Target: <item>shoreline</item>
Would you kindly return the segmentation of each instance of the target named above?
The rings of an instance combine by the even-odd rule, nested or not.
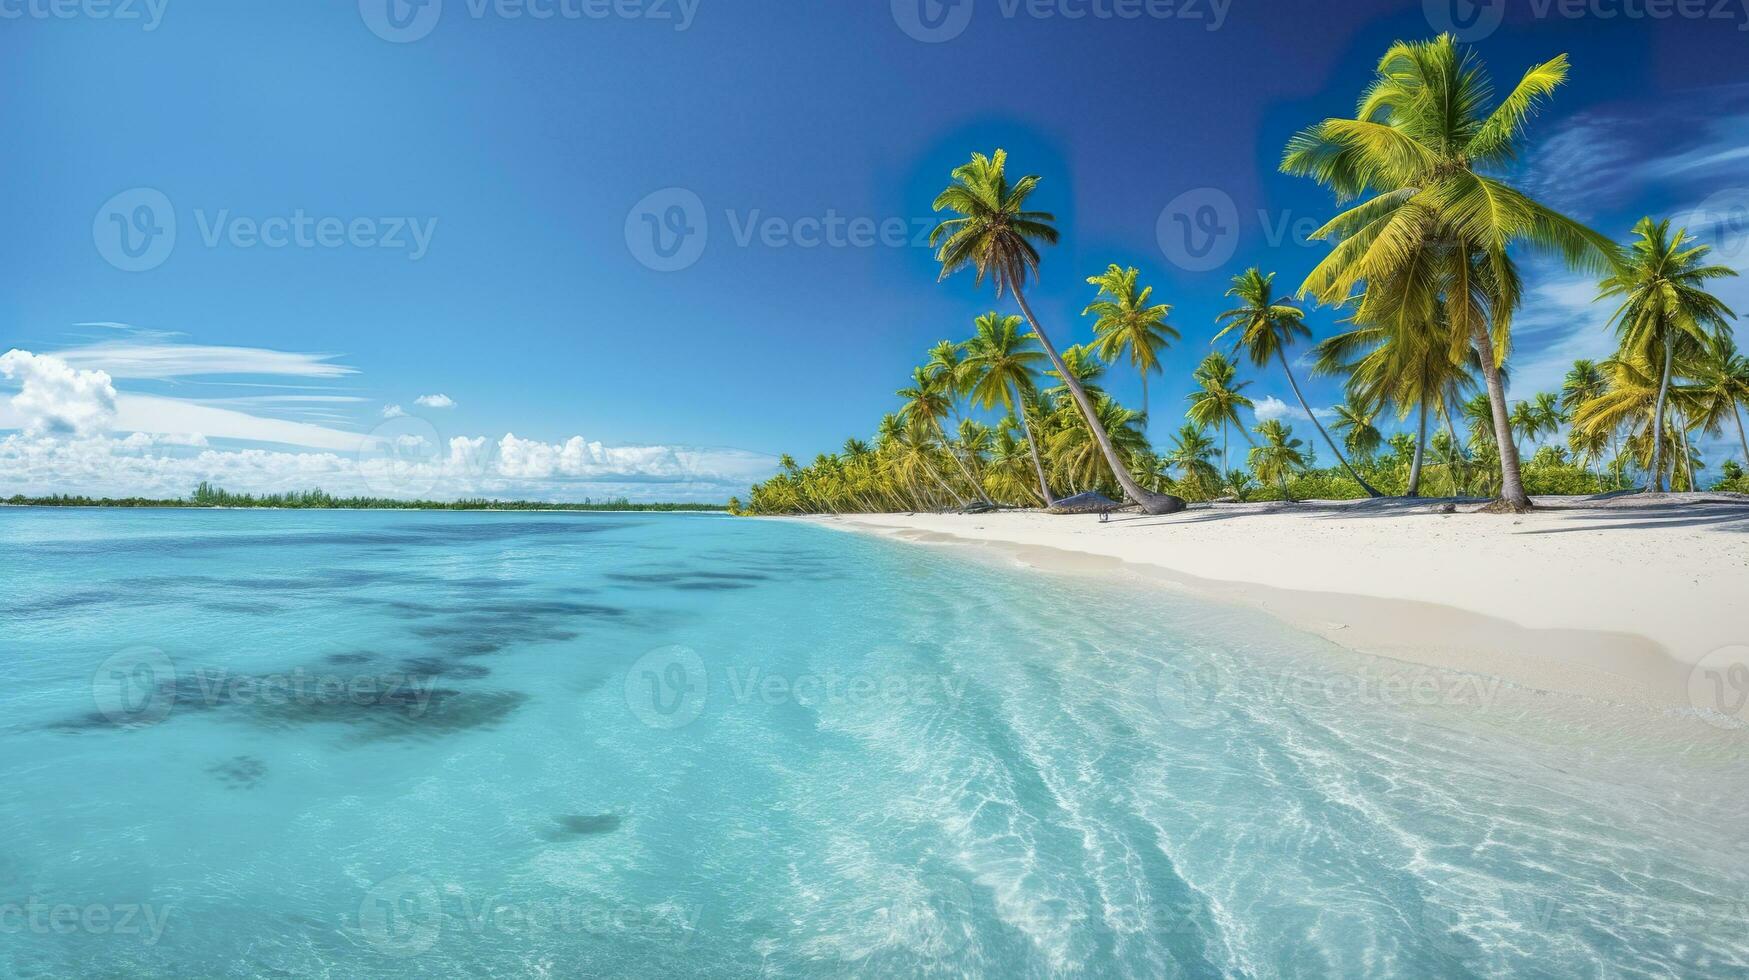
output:
[[[1095,516],[1056,516],[1037,511],[963,515],[844,515],[801,518],[812,524],[921,544],[976,550],[1008,562],[1058,573],[1134,576],[1205,599],[1249,606],[1353,651],[1426,666],[1494,676],[1519,686],[1644,707],[1695,710],[1689,688],[1696,664],[1714,650],[1749,642],[1749,503],[1663,499],[1551,504],[1524,515],[1442,514],[1433,500],[1313,502],[1290,505],[1221,505],[1161,517],[1123,514],[1102,525]]]

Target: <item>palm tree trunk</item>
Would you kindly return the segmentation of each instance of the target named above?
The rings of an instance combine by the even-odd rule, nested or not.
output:
[[[1183,499],[1169,495],[1156,494],[1145,490],[1138,485],[1122,463],[1102,425],[1098,421],[1095,408],[1079,380],[1067,369],[1055,347],[1037,322],[1020,288],[1011,283],[1009,285],[1022,312],[1059,375],[1069,389],[1114,475],[1126,494],[1147,513],[1155,515],[1173,513],[1183,510],[1187,504]]]
[[[1054,505],[1056,501],[1051,492],[1030,421],[1030,413],[1018,387],[1014,386],[1015,405],[1022,421],[1023,432],[1028,443],[1031,458],[1039,484],[1041,496],[1047,508]]]
[[[920,450],[919,455],[926,471],[956,502],[957,506],[962,509],[967,505],[967,501],[956,492],[948,482],[944,480],[929,460],[926,451]]]
[[[1460,470],[1467,469],[1459,463],[1462,459],[1462,450],[1449,409],[1442,406],[1441,414],[1446,426],[1452,447],[1452,459],[1448,461],[1449,470],[1448,474],[1453,496],[1459,496],[1458,474]],[[1465,486],[1467,490],[1467,471],[1465,477]]]
[[[1649,491],[1654,492],[1663,492],[1665,467],[1663,457],[1664,420],[1667,404],[1667,399],[1673,368],[1673,336],[1667,327],[1664,338],[1664,359],[1659,390],[1656,400],[1653,417],[1652,477]]]
[[[1405,496],[1411,498],[1418,498],[1427,439],[1427,405],[1423,401],[1420,407],[1420,414],[1417,440],[1413,459],[1411,472]]]
[[[1315,426],[1347,472],[1372,499],[1383,496],[1362,478],[1349,463],[1309,406],[1301,391],[1286,359],[1284,348],[1278,346],[1276,353],[1293,390],[1305,413]]]
[[[1524,511],[1530,509],[1532,505],[1523,485],[1520,461],[1509,419],[1505,390],[1494,354],[1494,347],[1486,326],[1478,323],[1474,330],[1473,342],[1478,352],[1489,398],[1501,468],[1501,501],[1512,511]]]
[[[1686,476],[1686,489],[1692,493],[1696,488],[1692,454],[1689,443],[1688,432],[1689,422],[1686,413],[1679,410],[1678,414],[1680,422],[1677,432],[1680,438],[1682,456],[1681,460],[1683,471]]]
[[[973,477],[964,460],[955,449],[953,443],[949,441],[938,419],[934,423],[934,428],[938,436],[942,440],[945,450],[955,462],[957,467],[982,502],[989,505],[995,506],[984,492],[978,480]]]
[[[1147,376],[1148,371],[1142,370],[1140,374],[1143,404],[1143,434],[1145,439],[1151,426],[1151,414],[1149,410],[1149,400]]]

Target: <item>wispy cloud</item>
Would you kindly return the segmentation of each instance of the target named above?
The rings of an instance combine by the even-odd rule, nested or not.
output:
[[[357,373],[355,368],[332,362],[340,355],[323,353],[299,353],[260,348],[140,342],[136,340],[98,342],[49,353],[74,368],[106,371],[114,379],[159,380],[227,375],[263,375],[304,378],[340,378]]]

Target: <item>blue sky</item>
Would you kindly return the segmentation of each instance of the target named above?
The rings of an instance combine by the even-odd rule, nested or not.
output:
[[[1502,86],[1531,64],[1568,52],[1573,80],[1535,126],[1522,180],[1555,204],[1621,238],[1642,213],[1728,214],[1749,199],[1749,17],[1742,4],[1532,0],[1472,8],[1469,0],[1346,0],[1339,4],[1211,0],[891,0],[819,3],[683,0],[391,0],[242,4],[229,0],[5,0],[0,6],[6,199],[0,351],[18,349],[0,381],[0,491],[184,492],[199,477],[250,490],[310,486],[392,493],[726,498],[786,451],[804,459],[869,431],[930,343],[963,337],[994,298],[965,278],[938,284],[930,252],[916,243],[947,172],[974,151],[1006,147],[1017,170],[1044,175],[1037,204],[1057,214],[1064,241],[1047,255],[1034,306],[1062,342],[1087,338],[1085,278],[1113,262],[1138,266],[1184,335],[1153,387],[1156,439],[1176,427],[1190,368],[1206,351],[1228,277],[1255,263],[1295,285],[1323,251],[1293,234],[1333,213],[1325,193],[1274,169],[1295,129],[1350,108],[1389,42],[1465,24]],[[1518,397],[1555,384],[1571,358],[1609,352],[1591,284],[1537,264],[1514,361]],[[1157,231],[1165,214],[1231,200],[1232,256],[1206,271]],[[1727,262],[1749,267],[1748,231],[1726,229]],[[1292,400],[1281,377],[1258,373],[1252,394]],[[1120,366],[1107,387],[1134,403],[1140,385]],[[1310,382],[1315,406],[1341,400],[1333,383]],[[1320,310],[1310,320],[1323,337],[1334,317]]]

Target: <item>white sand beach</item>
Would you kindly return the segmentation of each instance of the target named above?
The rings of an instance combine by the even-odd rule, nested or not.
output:
[[[1251,604],[1352,649],[1402,660],[1494,675],[1525,686],[1661,707],[1691,707],[1696,665],[1749,655],[1729,648],[1749,643],[1749,500],[1710,496],[1580,502],[1540,499],[1537,511],[1519,516],[1441,512],[1428,501],[1310,502],[1291,505],[1218,505],[1166,517],[1120,514],[1103,524],[1097,517],[1011,512],[976,515],[867,515],[815,518],[819,523],[925,543],[975,545],[1002,557],[1053,570],[1146,575],[1215,599]]]

